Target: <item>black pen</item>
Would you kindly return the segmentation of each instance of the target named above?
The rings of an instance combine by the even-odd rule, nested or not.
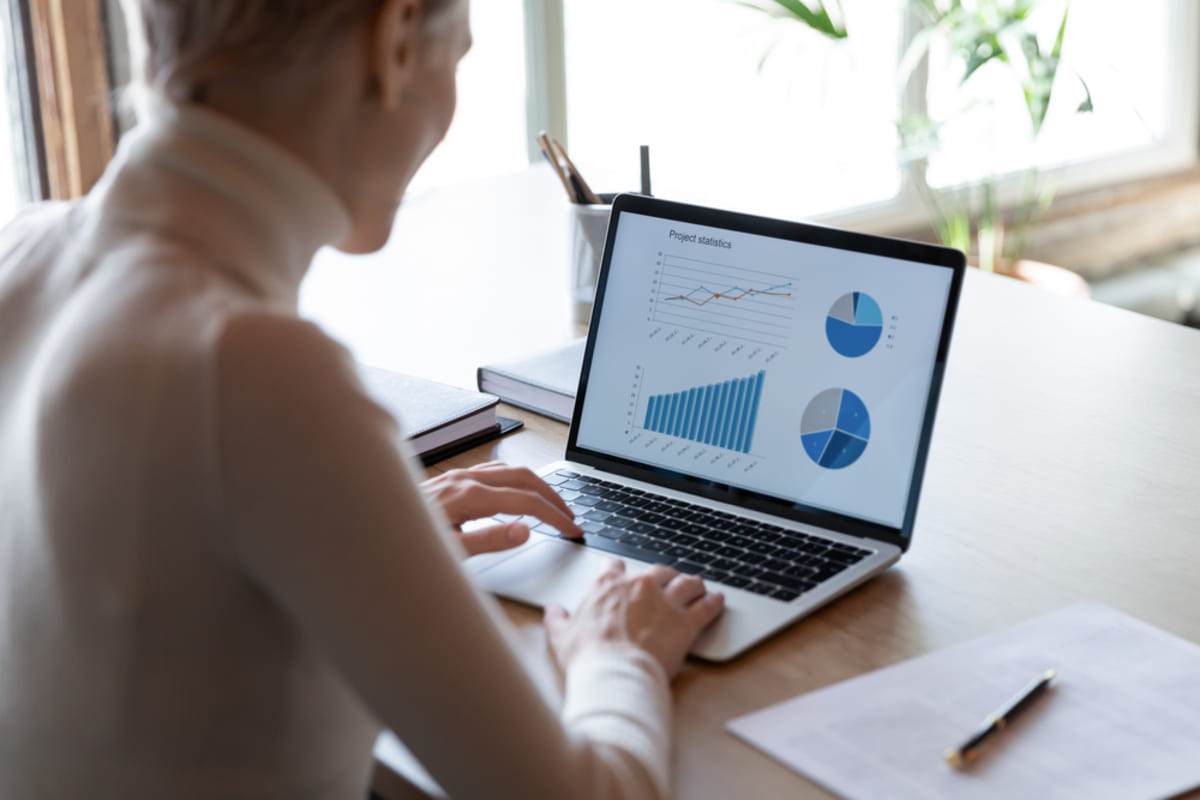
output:
[[[981,747],[999,731],[1004,729],[1018,714],[1033,703],[1050,685],[1056,674],[1055,669],[1049,669],[1019,692],[997,711],[987,717],[982,726],[964,743],[957,748],[946,753],[945,758],[949,765],[957,769],[972,761],[976,758]]]

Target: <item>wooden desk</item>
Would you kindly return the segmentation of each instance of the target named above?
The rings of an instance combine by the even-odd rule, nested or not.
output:
[[[677,702],[676,793],[680,798],[829,797],[825,791],[726,734],[724,722],[743,713],[1087,599],[1098,600],[1193,641],[1200,642],[1200,583],[1193,575],[1200,562],[1200,427],[1191,417],[1200,407],[1200,332],[1083,300],[1053,296],[1011,280],[968,272],[912,547],[896,567],[727,666],[690,665],[674,687]],[[431,280],[397,276],[383,286],[404,286],[401,296],[369,292],[374,270],[344,278],[341,296],[306,296],[306,309],[386,367],[437,364],[428,374],[472,386],[474,365],[522,340],[528,349],[571,338],[563,262],[545,248],[520,276],[495,277],[503,252],[493,261],[451,263],[448,274],[478,288],[558,287],[537,296],[513,292],[500,310],[493,299],[454,294],[447,309],[444,341],[421,337],[431,319],[411,288]],[[526,420],[526,429],[440,465],[441,469],[496,458],[533,467],[561,456],[567,426],[510,408],[508,412]],[[530,215],[562,210],[536,197],[555,196],[551,177],[536,170],[513,184],[529,194]],[[543,220],[509,213],[507,244],[526,247]],[[460,319],[479,319],[502,330],[461,339]],[[539,616],[528,608],[506,607],[518,625],[537,624]],[[398,225],[430,225],[432,200]],[[325,287],[335,260],[321,264],[309,287]],[[337,307],[336,299],[361,296],[362,308]],[[469,259],[477,257],[475,244],[454,244]],[[377,325],[388,331],[393,349],[379,342]],[[420,354],[405,348],[420,341]]]

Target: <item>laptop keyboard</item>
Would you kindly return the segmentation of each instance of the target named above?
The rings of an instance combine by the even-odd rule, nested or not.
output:
[[[749,591],[786,602],[796,598],[870,555],[871,551],[700,506],[566,470],[560,470],[544,478],[576,513],[576,521],[585,532],[583,545],[645,562],[667,565],[683,573],[699,575],[709,581]],[[546,524],[535,524],[536,532],[558,536],[558,530]]]

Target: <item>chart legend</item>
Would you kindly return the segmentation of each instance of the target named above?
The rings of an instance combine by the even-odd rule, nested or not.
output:
[[[765,374],[764,370],[745,378],[689,388],[680,392],[650,396],[643,427],[647,430],[743,453],[750,453]]]

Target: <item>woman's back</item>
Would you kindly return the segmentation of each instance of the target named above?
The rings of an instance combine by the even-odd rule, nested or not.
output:
[[[231,319],[288,306],[297,279],[287,273],[312,253],[294,249],[311,218],[321,217],[312,250],[340,219],[306,187],[298,198],[290,166],[214,118],[184,114],[127,146],[101,188],[84,202],[40,208],[0,234],[0,606],[0,796],[179,796],[180,786],[192,786],[198,796],[359,796],[378,725],[290,621],[238,567],[224,532],[230,523],[220,484],[215,412],[218,341]]]

